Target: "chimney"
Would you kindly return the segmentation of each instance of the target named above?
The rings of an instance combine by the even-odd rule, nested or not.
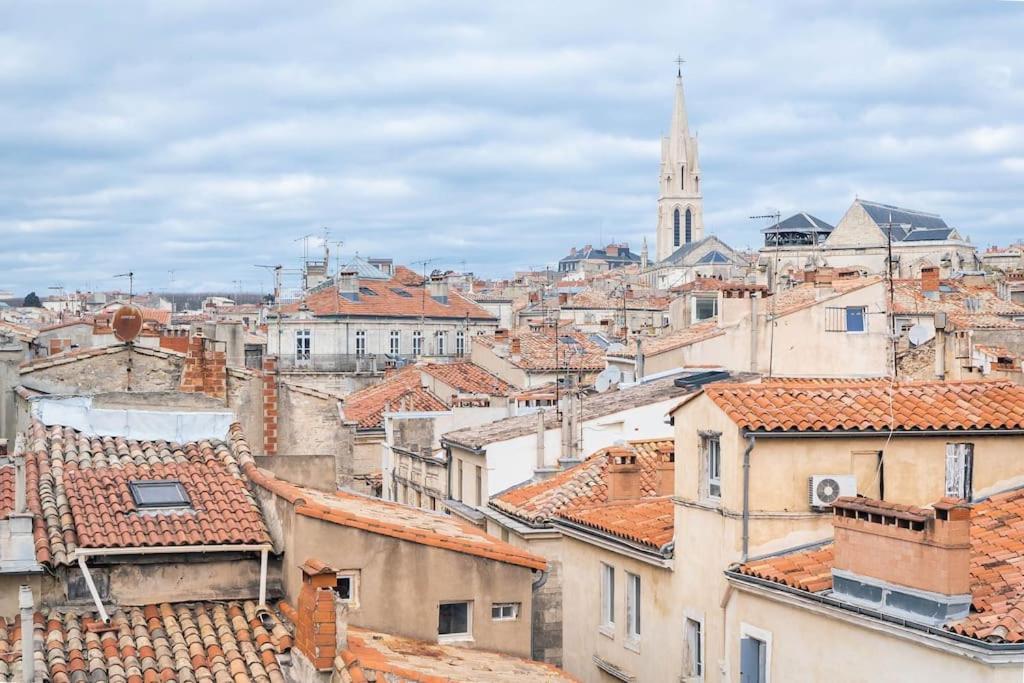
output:
[[[753,299],[762,294],[761,290],[741,286],[724,288],[719,291],[717,319],[720,326],[726,326],[735,324],[745,318],[750,317],[754,304]]]
[[[575,247],[571,247],[570,251],[570,255],[571,257],[575,257],[577,253],[577,251]]]
[[[558,305],[563,306],[567,304],[569,297],[568,293],[558,293]]]
[[[336,571],[319,560],[311,558],[299,566],[302,572],[302,583],[296,604],[295,645],[318,671],[329,671],[333,669],[338,644],[336,594],[334,590],[337,582]]]
[[[262,372],[263,388],[262,402],[263,408],[263,450],[265,455],[277,455],[277,447],[278,407],[277,357],[270,355],[263,358]]]
[[[933,505],[932,510],[858,497],[843,497],[834,502],[834,533],[833,593],[838,598],[902,616],[911,615],[915,621],[938,625],[967,616],[971,604],[970,581],[970,543],[971,505],[963,500],[944,498]]]
[[[655,491],[657,496],[668,496],[674,494],[675,452],[675,447],[674,442],[670,441],[659,442],[657,447],[658,455],[655,477]]]
[[[823,287],[831,287],[834,279],[835,279],[835,273],[833,268],[825,267],[819,267],[815,270],[810,272],[810,276],[816,286]]]
[[[610,244],[605,248],[606,254],[610,257],[619,257],[619,246],[615,244]]]
[[[938,292],[940,283],[940,270],[936,267],[929,267],[921,269],[921,287],[923,292]]]
[[[203,393],[226,401],[226,355],[224,351],[216,350],[214,341],[207,338],[200,331],[188,341],[185,363],[180,380],[180,392]]]
[[[338,291],[341,296],[351,301],[359,301],[359,282],[356,270],[347,269],[339,272],[337,278]]]
[[[504,340],[508,339],[509,334],[508,329],[500,328],[496,330],[494,335],[496,340]]]
[[[348,615],[349,605],[336,595],[335,598],[335,632],[336,652],[339,654],[348,649]]]
[[[640,469],[635,451],[625,445],[617,445],[608,448],[607,452],[610,462],[606,473],[608,488],[608,501],[614,501],[638,499],[641,495],[641,482]]]
[[[429,296],[439,303],[447,305],[449,292],[449,284],[446,276],[441,274],[431,275],[427,284]]]
[[[514,356],[517,356],[521,354],[521,340],[518,336],[510,340],[509,344],[510,354]]]

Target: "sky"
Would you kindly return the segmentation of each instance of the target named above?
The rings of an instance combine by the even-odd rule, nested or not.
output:
[[[638,249],[645,235],[653,248],[661,135],[669,128],[677,56],[681,54],[690,125],[699,137],[706,230],[737,248],[757,247],[762,224],[749,215],[804,210],[834,224],[856,196],[940,213],[978,246],[1024,239],[1024,2],[1008,0],[794,1],[678,0],[671,2],[473,1],[219,2],[189,1],[82,2],[0,2],[0,288],[18,295],[51,287],[111,289],[125,284],[113,276],[131,270],[141,291],[271,291],[271,274],[256,263],[298,269],[305,247],[319,255],[324,226],[335,254],[385,257],[496,276],[553,264],[573,246],[623,241]]]

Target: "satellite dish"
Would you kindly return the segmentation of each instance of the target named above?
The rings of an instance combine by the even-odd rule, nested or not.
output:
[[[599,374],[595,381],[595,388],[598,393],[603,393],[622,380],[622,370],[615,366],[608,366]]]
[[[914,346],[919,346],[931,340],[935,335],[935,330],[920,324],[915,324],[908,330],[908,336],[910,343]]]
[[[115,337],[122,342],[130,342],[137,338],[141,331],[143,326],[143,315],[141,310],[137,307],[133,305],[123,305],[114,314],[111,324]]]

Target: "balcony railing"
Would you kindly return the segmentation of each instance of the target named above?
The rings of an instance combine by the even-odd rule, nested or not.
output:
[[[419,358],[457,358],[456,354],[421,356],[406,354],[309,354],[305,355],[284,355],[279,360],[279,366],[281,370],[319,372],[362,373],[376,373],[413,363]]]

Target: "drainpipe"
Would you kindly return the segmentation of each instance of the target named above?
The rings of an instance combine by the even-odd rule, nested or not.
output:
[[[747,434],[747,445],[743,454],[743,498],[742,521],[742,557],[741,562],[746,562],[748,558],[749,544],[749,518],[750,514],[749,503],[750,469],[750,456],[755,444],[755,436],[752,434]]]
[[[19,591],[19,604],[21,623],[22,659],[23,682],[28,683],[33,683],[35,676],[34,668],[35,664],[33,651],[34,639],[34,601],[31,587],[27,585],[21,585]]]

